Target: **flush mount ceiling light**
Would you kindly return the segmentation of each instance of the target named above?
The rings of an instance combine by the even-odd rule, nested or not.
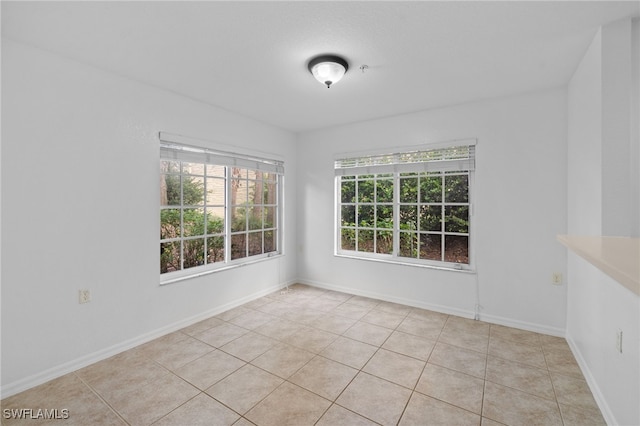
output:
[[[348,63],[341,57],[333,55],[322,55],[314,58],[308,63],[308,69],[319,82],[325,85],[329,88],[341,79],[348,69]]]

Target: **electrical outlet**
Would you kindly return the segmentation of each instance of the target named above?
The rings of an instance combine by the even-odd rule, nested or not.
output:
[[[86,289],[81,289],[83,290],[79,290],[79,303],[81,304],[88,303],[91,301],[91,297],[90,290]]]
[[[623,334],[622,330],[618,330],[616,334],[616,348],[619,353],[621,353],[623,352],[622,347],[622,342]]]
[[[558,272],[554,272],[552,275],[552,284],[557,285],[561,285],[562,283],[562,273]]]

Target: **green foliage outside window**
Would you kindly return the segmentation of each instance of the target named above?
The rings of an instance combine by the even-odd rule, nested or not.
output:
[[[276,250],[277,178],[275,174],[235,167],[227,168],[220,166],[161,160],[160,257],[161,274],[213,263],[225,261],[225,244],[230,246],[230,260],[272,252]],[[227,171],[231,177],[230,193],[231,205],[225,208],[226,198]],[[226,241],[225,216],[227,210],[230,215],[230,238]]]
[[[389,174],[350,176],[344,176],[340,178],[341,224],[341,249],[365,252],[393,254],[394,204],[394,180],[398,185],[398,223],[395,227],[399,237],[399,251],[397,256],[460,263],[469,263],[468,248],[469,218],[469,178],[466,172],[449,173],[445,172],[431,173],[401,173],[396,176]]]
[[[183,255],[184,259],[181,269],[180,246],[180,241],[169,242],[161,244],[160,260],[162,273],[199,266],[205,264],[205,240],[206,238],[207,263],[213,263],[224,260],[224,236],[211,236],[211,234],[219,234],[224,232],[224,219],[209,213],[205,215],[205,208],[162,209],[160,213],[161,233],[161,240],[182,237],[202,237],[184,240]],[[167,174],[163,176],[166,192],[166,205],[173,206],[181,206],[181,193],[180,182],[182,177],[182,189],[183,205],[190,206],[202,204],[204,199],[204,185],[194,177],[176,174]]]

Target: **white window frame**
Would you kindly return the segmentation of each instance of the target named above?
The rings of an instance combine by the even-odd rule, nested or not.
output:
[[[475,163],[476,139],[465,139],[440,143],[383,150],[339,154],[334,157],[335,162],[334,213],[335,237],[334,256],[412,266],[475,273],[475,218],[474,209]],[[400,206],[400,174],[410,172],[427,172],[426,171],[459,172],[468,172],[468,196],[469,216],[468,249],[469,263],[458,263],[406,257],[399,256],[400,246],[400,226],[398,221]],[[393,174],[393,253],[387,254],[342,249],[342,224],[341,176],[356,176],[373,175],[376,180],[380,174]],[[422,162],[406,161],[406,154],[421,153],[432,153],[458,147],[469,147],[469,158],[451,159],[445,157]],[[444,231],[443,222],[442,237],[442,252],[444,257],[444,236],[450,233]],[[443,198],[441,203],[443,210],[447,204]],[[417,205],[423,204],[419,199]]]
[[[223,236],[224,240],[224,261],[217,262],[164,273],[160,273],[160,284],[163,285],[216,272],[282,256],[284,252],[284,162],[275,155],[233,148],[234,151],[217,149],[218,144],[203,140],[164,132],[160,132],[160,161],[167,160],[206,164],[225,167],[224,226]],[[239,231],[232,231],[231,186],[232,182],[231,171],[233,167],[265,172],[275,175],[275,183],[276,195],[275,199],[274,238],[275,251],[253,255],[231,260],[231,241],[233,235],[245,234],[245,240],[249,239],[250,229]],[[161,240],[165,242],[189,240],[189,237],[181,236],[173,239]],[[160,211],[169,207],[160,205]],[[206,147],[215,145],[216,149]],[[260,206],[266,205],[264,199]],[[178,208],[185,208],[181,203]],[[264,237],[262,243],[264,249]]]

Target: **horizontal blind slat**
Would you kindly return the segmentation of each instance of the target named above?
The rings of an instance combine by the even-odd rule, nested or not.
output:
[[[371,174],[378,174],[400,172],[404,173],[411,172],[464,171],[470,171],[475,170],[475,145],[465,145],[425,151],[418,151],[380,155],[339,159],[335,161],[335,172],[336,176]]]
[[[284,174],[284,164],[280,161],[257,157],[219,151],[193,146],[161,141],[160,146],[160,158],[168,160],[202,163],[235,167],[241,167],[258,170],[269,173]]]

